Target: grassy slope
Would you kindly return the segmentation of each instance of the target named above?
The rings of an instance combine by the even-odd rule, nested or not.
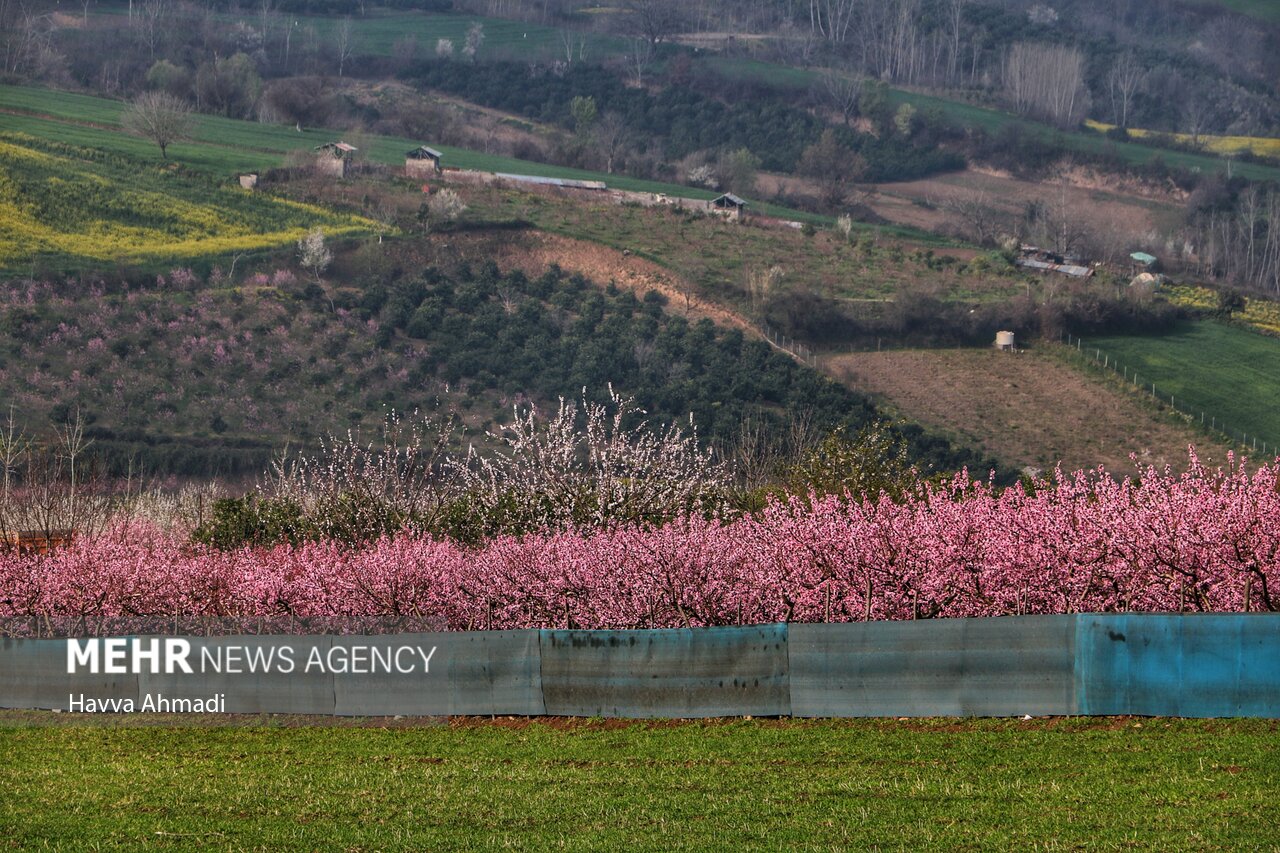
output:
[[[125,135],[118,129],[123,102],[85,95],[28,87],[0,85],[0,111],[14,113],[3,117],[5,129],[159,161],[158,150],[148,142]],[[309,150],[322,143],[342,138],[342,131],[308,128],[300,132],[291,127],[200,115],[191,141],[170,146],[171,158],[188,165],[225,175],[283,165],[283,156],[290,151]],[[690,187],[489,155],[443,145],[434,145],[445,154],[446,165],[475,170],[604,181],[612,188],[704,199],[714,198],[717,193]],[[364,135],[368,150],[363,153],[372,162],[396,165],[404,163],[404,153],[425,141],[395,137]],[[771,215],[820,221],[829,219],[766,204],[758,204],[753,207]]]
[[[1275,381],[1280,372],[1280,340],[1214,322],[1185,323],[1173,334],[1151,337],[1109,337],[1085,339],[1084,347],[1094,347],[1139,373],[1141,383],[1155,382],[1158,392],[1167,399],[1172,394],[1179,409],[1205,413],[1236,432],[1267,441],[1269,448],[1280,441],[1280,385]]]
[[[28,262],[34,253],[61,260],[89,259],[96,263],[135,260],[182,259],[256,250],[292,244],[312,227],[320,226],[333,235],[367,234],[379,227],[377,223],[247,192],[238,187],[212,184],[206,175],[164,167],[139,169],[136,159],[101,159],[96,151],[45,145],[37,138],[19,134],[0,134],[0,224],[0,268]]]
[[[898,104],[909,102],[919,109],[936,109],[953,122],[963,126],[978,127],[990,133],[1011,125],[1019,125],[1027,131],[1060,143],[1072,150],[1090,154],[1114,153],[1130,164],[1146,164],[1160,157],[1167,165],[1203,172],[1225,172],[1228,163],[1221,158],[1210,155],[1163,149],[1134,142],[1118,143],[1091,132],[1063,132],[1003,111],[931,95],[895,89],[890,94],[891,103]],[[817,79],[820,72],[786,67],[750,59],[717,57],[707,62],[726,76],[759,80],[796,89],[808,89]],[[1280,167],[1248,163],[1233,163],[1231,173],[1255,180],[1280,180]]]
[[[453,41],[455,57],[461,60],[468,30],[474,22],[482,25],[484,37],[478,55],[482,59],[503,59],[537,61],[564,60],[565,52],[559,29],[527,22],[476,15],[370,8],[366,14],[352,16],[354,53],[358,55],[392,56],[397,42],[409,36],[416,38],[416,58],[434,57],[439,38]],[[290,20],[298,22],[293,37],[299,39],[299,31],[312,26],[321,39],[332,42],[342,16],[288,13]],[[585,39],[584,52],[589,59],[622,54],[629,48],[629,41],[621,37],[593,34],[582,34]],[[219,13],[216,17],[227,22],[244,21],[254,27],[260,26],[260,16],[253,8],[241,13]],[[128,4],[99,7],[100,11],[91,11],[90,18],[102,14],[120,17],[127,14]],[[575,40],[575,58],[579,48]]]
[[[484,222],[513,217],[535,224],[539,229],[628,251],[658,263],[692,285],[699,294],[746,314],[749,310],[744,293],[748,274],[779,266],[784,273],[777,287],[780,293],[803,287],[836,298],[883,301],[891,298],[903,288],[927,281],[945,298],[977,302],[1001,299],[1023,291],[1025,284],[1021,274],[963,271],[959,262],[930,270],[919,251],[905,252],[890,240],[847,242],[834,231],[822,231],[810,237],[794,229],[743,227],[711,217],[688,215],[672,209],[617,205],[607,200],[593,197],[566,199],[507,191],[469,187],[459,190],[470,207],[468,214]],[[939,245],[933,251],[940,257],[946,256],[947,249]]]
[[[1273,793],[1280,780],[1273,721],[928,721],[752,722],[665,724],[558,723],[445,725],[408,728],[226,726],[222,727],[108,727],[86,724],[14,728],[14,721],[47,720],[46,714],[11,715],[0,735],[0,829],[15,848],[153,847],[163,849],[382,850],[488,848],[647,849],[994,849],[1131,847],[1202,849],[1265,846],[1275,841]]]

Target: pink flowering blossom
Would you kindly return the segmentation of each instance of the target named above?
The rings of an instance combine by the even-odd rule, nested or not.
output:
[[[693,517],[653,530],[632,529],[496,538],[478,549],[401,534],[355,550],[330,542],[224,552],[191,545],[185,536],[134,521],[42,556],[0,552],[0,627],[10,635],[145,630],[313,632],[561,627],[626,628],[983,616],[1094,611],[1231,611],[1280,609],[1280,466],[1206,471],[1195,459],[1185,475],[1147,469],[1136,479],[1117,482],[1096,471],[999,491],[962,475],[900,503],[889,501],[843,502],[834,498],[777,500],[756,516],[726,523]]]

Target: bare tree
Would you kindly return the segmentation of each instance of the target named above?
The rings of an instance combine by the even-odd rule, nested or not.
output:
[[[684,9],[681,0],[626,0],[621,5],[630,15],[630,31],[646,41],[651,51],[656,50],[657,45],[671,35],[679,31],[685,21]]]
[[[749,269],[747,273],[747,287],[753,310],[757,310],[766,303],[777,288],[784,275],[784,270],[780,267],[775,265],[766,269]]]
[[[586,38],[584,34],[571,29],[560,29],[559,34],[560,47],[564,50],[566,63],[571,64],[576,59],[580,61],[585,61],[585,50]]]
[[[968,0],[946,0],[944,8],[945,20],[947,31],[948,55],[948,69],[947,80],[949,84],[955,85],[959,82],[961,53],[962,49],[961,42],[963,27],[963,16]]]
[[[190,108],[186,102],[164,91],[149,91],[139,96],[122,112],[121,123],[127,132],[152,140],[160,149],[163,159],[167,159],[167,147],[174,142],[188,138],[194,123]]]
[[[756,489],[767,485],[775,479],[783,466],[784,448],[781,436],[759,418],[744,414],[742,418],[737,439],[733,446],[731,455],[738,473],[747,489]]]
[[[818,90],[825,103],[840,115],[845,124],[849,124],[857,113],[859,100],[863,87],[863,81],[859,76],[833,71],[829,71],[821,75],[818,82]]]
[[[966,237],[979,245],[989,245],[995,240],[1003,219],[987,192],[982,191],[975,195],[950,195],[928,201],[937,208],[956,214],[962,231]]]
[[[592,131],[592,137],[598,150],[605,161],[606,173],[613,174],[616,158],[622,153],[626,146],[627,132],[625,121],[617,112],[606,112],[596,123]]]
[[[40,3],[21,0],[0,0],[0,71],[9,74],[27,74],[49,46],[54,25],[52,11]]]
[[[12,534],[26,530],[43,537],[48,544],[73,534],[93,536],[105,529],[118,505],[107,486],[102,467],[87,453],[93,441],[85,437],[85,420],[78,410],[45,441],[36,441],[19,431],[12,409],[7,422],[0,431],[0,531]]]
[[[1146,72],[1130,53],[1126,52],[1114,63],[1108,76],[1108,88],[1112,103],[1114,123],[1121,127],[1128,127],[1128,113],[1133,97],[1141,85]]]
[[[1087,110],[1088,93],[1085,84],[1085,63],[1083,53],[1078,49],[1064,46],[1022,42],[1012,46],[1006,58],[1004,72],[1005,90],[1014,108],[1018,113],[1038,115],[1064,126],[1075,125]]]
[[[1186,93],[1182,103],[1182,123],[1187,131],[1191,136],[1193,145],[1197,146],[1201,145],[1201,136],[1212,123],[1217,113],[1217,104],[1205,86],[1192,86]]]
[[[809,0],[810,29],[831,43],[844,43],[848,37],[850,29],[854,22],[859,4],[856,0]]]
[[[335,45],[338,61],[339,78],[344,76],[345,63],[352,57],[355,47],[353,21],[348,15],[340,22],[335,34]]]
[[[141,0],[137,22],[141,39],[147,45],[151,58],[154,59],[156,46],[160,35],[167,29],[165,20],[169,14],[169,7],[168,0]]]
[[[653,60],[655,53],[653,45],[645,40],[637,38],[631,40],[630,49],[627,53],[625,59],[628,72],[634,85],[639,86],[643,84],[645,74]]]

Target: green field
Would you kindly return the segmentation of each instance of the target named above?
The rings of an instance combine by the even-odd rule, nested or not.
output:
[[[1158,157],[1168,165],[1197,172],[1225,172],[1226,160],[1212,155],[1160,148],[1133,142],[1115,142],[1093,132],[1064,132],[997,109],[900,89],[890,89],[890,102],[896,105],[909,102],[918,109],[934,109],[956,125],[979,128],[988,133],[995,133],[1010,125],[1020,126],[1027,132],[1061,144],[1071,150],[1093,155],[1114,154],[1129,164],[1139,165],[1149,163]],[[820,71],[787,67],[761,61],[741,58],[715,57],[704,61],[720,73],[730,78],[756,80],[779,86],[801,90],[810,88],[820,76]],[[1253,180],[1280,180],[1280,167],[1261,164],[1235,162],[1231,172]]]
[[[892,721],[667,723],[477,721],[411,728],[230,726],[173,728],[83,724],[31,727],[23,725],[52,715],[10,713],[0,733],[0,827],[6,849],[314,850],[535,849],[1133,849],[1182,850],[1267,847],[1277,842],[1274,792],[1280,783],[1275,721],[1071,720],[1035,721]]]
[[[1204,321],[1181,324],[1174,333],[1158,336],[1124,336],[1085,338],[1084,348],[1095,348],[1139,374],[1139,381],[1149,387],[1153,381],[1165,402],[1172,393],[1177,409],[1196,413],[1203,411],[1238,435],[1242,431],[1272,446],[1280,441],[1280,340],[1216,322]]]
[[[534,23],[485,16],[379,8],[369,8],[367,13],[351,16],[354,52],[358,55],[390,56],[401,39],[412,36],[416,41],[415,59],[434,58],[438,39],[449,39],[454,43],[455,56],[460,62],[468,30],[475,23],[482,25],[484,38],[477,56],[481,60],[547,61],[566,58],[566,51],[559,28]],[[588,61],[624,54],[631,44],[627,38],[581,32],[584,42],[583,51]],[[319,38],[332,40],[344,16],[289,13],[289,20],[295,22],[294,39],[306,27],[314,28]],[[252,26],[260,26],[260,14],[251,8],[241,13],[220,13],[215,17],[228,22],[243,21]],[[127,3],[99,7],[89,15],[123,16],[128,13]],[[575,32],[574,59],[579,56]]]
[[[80,146],[89,147],[160,162],[159,150],[147,141],[126,135],[120,128],[120,116],[125,103],[109,99],[31,87],[0,85],[0,114],[4,113],[4,129]],[[315,146],[344,137],[342,131],[306,127],[300,132],[294,128],[200,114],[191,141],[170,146],[170,158],[182,164],[226,176],[284,165],[284,156],[290,151],[309,151]],[[445,165],[468,169],[551,177],[604,181],[612,188],[704,199],[714,198],[717,193],[702,189],[484,154],[422,140],[385,136],[361,135],[367,150],[360,154],[372,162],[394,165],[403,164],[405,151],[427,142],[445,153]],[[768,214],[821,222],[831,219],[762,203],[753,208]]]

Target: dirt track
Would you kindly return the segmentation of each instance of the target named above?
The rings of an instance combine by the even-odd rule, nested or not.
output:
[[[642,298],[647,291],[654,290],[668,298],[667,310],[695,321],[706,318],[720,325],[740,329],[754,336],[760,335],[751,325],[735,313],[694,296],[692,285],[661,266],[643,258],[601,245],[544,232],[528,232],[503,244],[493,259],[503,268],[517,268],[531,276],[541,275],[552,263],[569,272],[576,272],[599,284],[615,283],[618,287],[630,290]]]

